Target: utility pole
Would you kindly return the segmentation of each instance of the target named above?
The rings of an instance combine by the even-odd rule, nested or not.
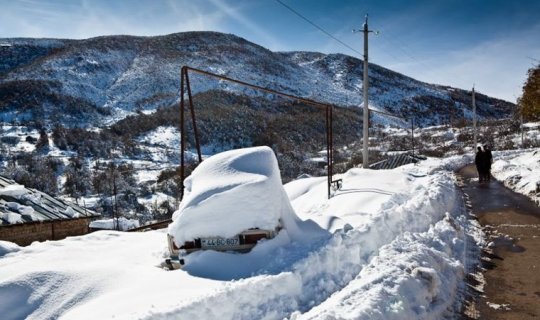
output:
[[[521,148],[524,148],[524,134],[523,117],[523,112],[521,112],[520,117],[520,121],[521,137]]]
[[[414,142],[414,117],[411,117],[411,137],[412,153],[413,158],[414,156],[415,147]]]
[[[116,225],[113,216],[113,226],[115,230],[119,231],[119,217],[118,213],[117,194],[116,175],[116,171],[114,167],[113,168],[113,183],[114,203],[114,216],[116,216]]]
[[[374,31],[368,30],[368,15],[366,14],[362,32],[364,33],[364,52],[363,79],[363,168],[369,168],[369,103],[369,92],[368,94],[369,84],[368,69],[369,65],[368,58],[368,34]]]
[[[477,150],[477,131],[476,127],[477,125],[476,120],[477,122],[476,116],[476,112],[475,95],[475,91],[474,86],[473,84],[472,93],[472,99],[473,119],[473,136],[474,150],[475,154]]]

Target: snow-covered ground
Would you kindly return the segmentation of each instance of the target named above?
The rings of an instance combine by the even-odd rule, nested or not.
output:
[[[22,247],[0,241],[0,313],[3,319],[111,319],[402,319],[436,319],[452,317],[459,306],[464,288],[463,278],[475,261],[481,234],[475,222],[467,218],[461,193],[455,186],[452,170],[469,161],[471,157],[457,156],[446,160],[429,159],[418,164],[385,171],[352,169],[337,178],[343,179],[343,187],[327,199],[326,177],[301,178],[284,186],[287,195],[276,200],[289,201],[293,210],[286,215],[298,217],[297,224],[323,230],[317,237],[302,237],[304,228],[292,229],[286,225],[275,238],[261,242],[248,254],[238,254],[208,251],[192,253],[183,270],[169,271],[163,268],[163,259],[168,255],[165,230],[140,233],[102,231],[58,241],[49,241]],[[223,209],[243,208],[243,202],[254,204],[245,186],[245,178],[269,177],[268,166],[245,166],[242,162],[236,167],[244,177],[228,176],[224,182],[239,182],[239,187],[232,189],[234,202],[218,201]],[[236,224],[233,214],[231,219],[216,219],[225,229]],[[273,210],[271,202],[254,208]],[[216,195],[216,189],[210,189],[206,197]],[[193,205],[199,205],[205,201],[191,199]],[[264,212],[252,212],[264,219]],[[267,196],[279,197],[275,190]],[[239,197],[239,193],[246,192],[245,198]],[[275,186],[275,177],[268,186]]]
[[[127,231],[127,230],[139,227],[140,225],[138,220],[128,219],[124,217],[117,218],[96,220],[89,223],[89,227],[92,229],[99,229],[116,230]]]
[[[533,149],[524,149],[512,151],[508,151],[494,152],[494,162],[492,166],[492,173],[495,178],[503,182],[509,188],[517,192],[527,196],[540,205],[540,147]]]

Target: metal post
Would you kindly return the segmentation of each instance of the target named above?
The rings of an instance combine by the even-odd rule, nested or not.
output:
[[[476,154],[478,145],[477,140],[477,125],[476,112],[475,95],[475,91],[474,86],[473,84],[472,93],[472,99],[473,119],[473,135],[474,151]]]
[[[328,148],[328,144],[330,140],[330,132],[328,129],[328,124],[330,121],[330,117],[328,107],[326,107],[324,120],[326,127],[326,181],[328,192],[328,199],[330,199],[330,189],[332,182],[332,177],[330,177],[330,148]]]
[[[184,113],[185,104],[184,101],[184,94],[185,90],[184,83],[184,75],[186,78],[186,83],[189,81],[187,75],[189,70],[190,71],[203,75],[231,82],[265,92],[282,96],[320,108],[325,108],[326,116],[327,152],[328,186],[328,194],[330,197],[330,190],[332,182],[333,170],[333,146],[332,111],[333,105],[327,103],[323,103],[274,90],[245,82],[191,67],[183,66],[181,72],[181,97],[180,101],[181,135],[181,170],[180,174],[182,183],[181,188],[181,199],[184,193],[184,188],[183,183],[185,174],[184,169],[185,140]],[[195,135],[198,136],[198,132],[195,131]],[[190,88],[188,84],[188,95]],[[194,112],[191,113],[194,119]],[[194,108],[191,104],[190,107]]]
[[[114,216],[113,219],[113,228],[115,228],[115,230],[119,231],[119,217],[118,213],[117,194],[116,175],[116,170],[114,164],[113,165],[113,182],[114,202],[114,215],[116,218],[116,228],[114,222]]]
[[[189,78],[188,74],[188,70],[186,68],[185,74],[185,78],[187,89],[188,94],[190,111],[191,112],[193,131],[194,129],[195,140],[198,156],[199,163],[203,162],[202,161],[202,158],[200,145],[198,132],[196,124],[194,109],[192,96]]]
[[[369,145],[369,107],[368,100],[369,102],[368,93],[369,86],[368,67],[368,32],[369,34],[368,25],[368,15],[366,14],[365,21],[363,28],[364,38],[364,50],[363,83],[363,97],[364,103],[363,110],[363,168],[369,168],[369,157],[368,153]]]
[[[184,167],[184,159],[185,139],[184,116],[184,76],[186,73],[186,68],[182,66],[181,73],[181,78],[180,101],[180,115],[181,145],[181,160],[180,167],[181,165],[180,172],[181,178],[180,197],[181,201],[183,199],[184,191],[184,178],[185,174]]]
[[[521,148],[524,148],[524,134],[523,117],[523,112],[521,112],[520,115],[520,121],[521,137]]]
[[[412,155],[414,158],[414,147],[415,149],[414,142],[414,118],[415,117],[411,118],[411,137],[412,151]]]
[[[331,154],[330,163],[330,170],[331,180],[333,177],[333,160],[334,156],[333,141],[333,106],[328,106],[328,107],[330,111],[330,118],[329,129],[330,135],[328,147],[330,150],[330,156]]]

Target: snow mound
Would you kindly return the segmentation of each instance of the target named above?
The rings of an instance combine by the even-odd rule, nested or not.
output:
[[[98,229],[115,230],[118,224],[118,229],[122,231],[126,231],[130,229],[139,227],[140,225],[138,220],[132,219],[128,219],[124,217],[121,217],[117,219],[104,219],[92,221],[89,226],[91,228]]]
[[[213,156],[202,162],[184,182],[185,190],[185,195],[177,211],[173,214],[173,222],[169,226],[168,231],[179,245],[196,238],[208,236],[231,237],[247,229],[256,228],[271,230],[277,227],[280,221],[292,239],[299,238],[301,233],[298,218],[294,213],[282,184],[277,160],[271,148],[267,147],[255,147],[228,151]]]
[[[20,250],[20,247],[16,244],[12,242],[0,240],[0,257],[12,252],[16,252]]]
[[[492,173],[495,178],[503,182],[505,186],[528,197],[533,201],[540,205],[540,148],[534,149],[527,149],[512,151],[494,152],[494,162],[492,166]]]

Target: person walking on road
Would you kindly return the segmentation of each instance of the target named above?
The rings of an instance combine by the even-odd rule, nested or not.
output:
[[[479,145],[477,148],[477,152],[475,158],[475,163],[477,170],[479,178],[479,182],[483,182],[485,181],[486,173],[486,158],[487,158],[486,154]]]
[[[488,145],[484,145],[484,149],[485,157],[484,162],[485,160],[485,181],[490,181],[491,175],[490,170],[491,172],[491,166],[493,162],[493,158],[492,153]]]

